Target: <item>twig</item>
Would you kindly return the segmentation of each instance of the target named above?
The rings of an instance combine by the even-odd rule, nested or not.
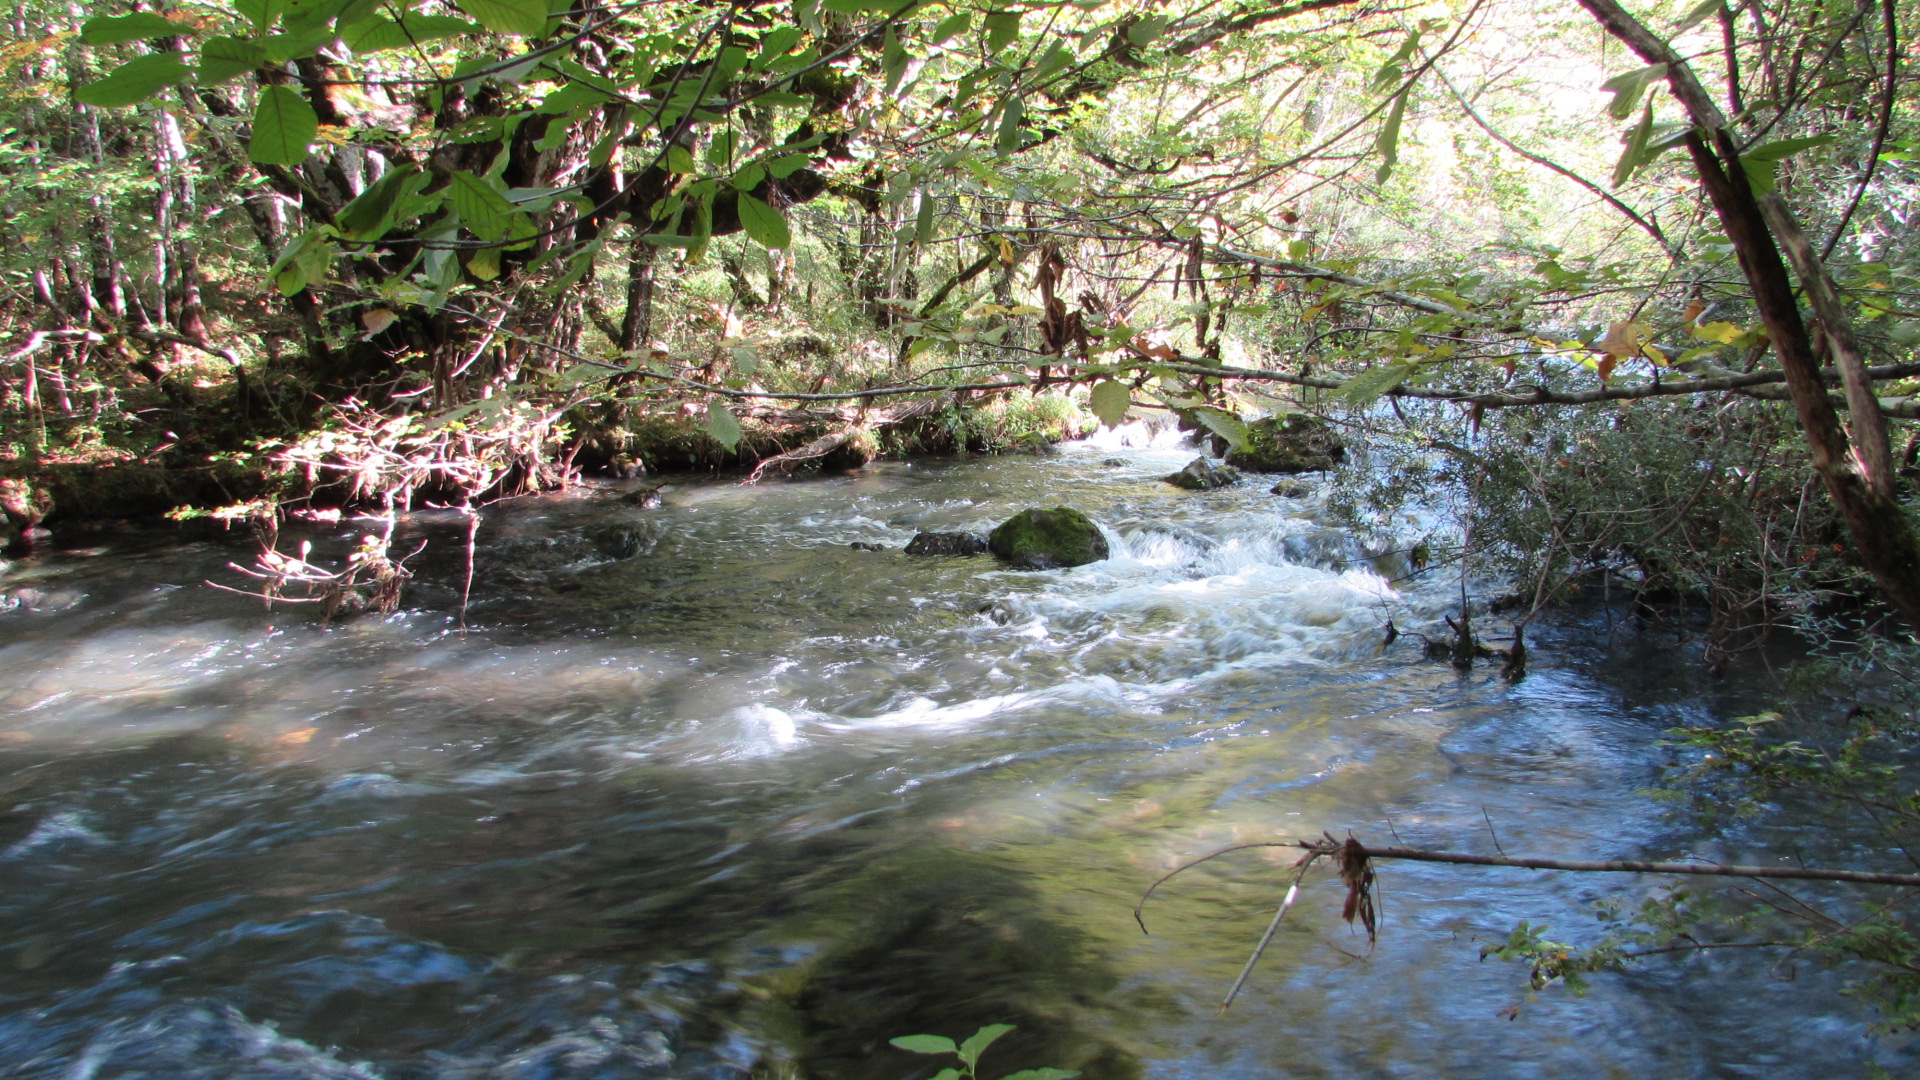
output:
[[[1504,849],[1499,840],[1492,824],[1485,806],[1482,805],[1483,817],[1489,832],[1498,852],[1503,856],[1505,855]]]
[[[1310,852],[1298,864],[1298,871],[1285,896],[1281,905],[1237,978],[1225,996],[1216,1015],[1224,1014],[1232,1004],[1274,936],[1280,924],[1297,898],[1300,883],[1312,861],[1318,856]]]

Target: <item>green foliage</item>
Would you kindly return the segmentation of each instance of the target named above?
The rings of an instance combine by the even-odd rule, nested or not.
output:
[[[318,134],[319,122],[315,111],[298,92],[284,85],[272,85],[261,90],[253,119],[252,134],[249,144],[249,158],[256,164],[289,166],[298,164],[307,158],[309,145]]]
[[[769,250],[791,247],[792,238],[786,222],[777,210],[763,201],[742,191],[737,197],[740,219],[748,235]]]
[[[959,1045],[946,1036],[916,1035],[897,1037],[890,1040],[891,1045],[913,1053],[925,1055],[952,1055],[958,1060],[958,1068],[948,1067],[935,1074],[934,1080],[978,1080],[977,1068],[980,1057],[993,1042],[1015,1029],[1013,1025],[993,1024],[981,1028]],[[999,1080],[1067,1080],[1080,1074],[1076,1071],[1052,1068],[1034,1068],[1007,1074]]]
[[[490,31],[511,36],[538,37],[544,33],[548,19],[548,6],[545,0],[456,0],[458,6],[476,19]]]
[[[1131,393],[1125,384],[1110,379],[1095,385],[1090,393],[1089,406],[1105,427],[1111,428],[1119,425],[1124,421],[1131,407]]]
[[[165,88],[190,80],[195,71],[172,54],[156,53],[137,57],[120,65],[104,77],[75,90],[74,99],[82,104],[104,107],[126,106],[145,100]]]
[[[81,28],[81,40],[90,45],[101,46],[193,33],[193,28],[190,24],[175,22],[153,12],[135,12],[125,15],[88,18]]]
[[[739,423],[728,409],[718,399],[708,402],[706,413],[706,432],[730,452],[738,445],[744,433]]]

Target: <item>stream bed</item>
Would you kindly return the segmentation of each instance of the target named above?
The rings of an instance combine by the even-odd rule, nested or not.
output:
[[[1215,1011],[1284,893],[1295,852],[1261,848],[1214,860],[1161,887],[1141,932],[1130,912],[1146,886],[1177,865],[1223,846],[1329,833],[1380,843],[1583,858],[1791,859],[1793,837],[1755,829],[1714,840],[1647,798],[1664,729],[1765,709],[1660,635],[1571,623],[1543,631],[1522,683],[1425,661],[1417,636],[1382,645],[1389,615],[1405,630],[1437,621],[1459,586],[1379,551],[1326,524],[1319,495],[1284,499],[1255,481],[1204,494],[1159,483],[1194,451],[1109,437],[1045,457],[904,463],[745,488],[723,479],[679,483],[652,509],[623,502],[621,485],[485,508],[474,534],[460,512],[422,512],[397,523],[392,546],[416,570],[398,614],[320,625],[311,608],[275,607],[203,583],[246,587],[249,536],[77,535],[0,573],[0,1076],[32,1080],[247,1077],[268,1080],[614,1080],[618,1078],[905,1080],[942,1064],[889,1047],[889,1037],[1017,1024],[986,1056],[982,1076],[1055,1065],[1097,1080],[1234,1078],[1833,1077],[1920,1067],[1911,1042],[1870,1033],[1871,1015],[1815,965],[1728,954],[1598,977],[1584,1000],[1555,987],[1529,999],[1524,967],[1478,957],[1524,919],[1574,941],[1596,934],[1592,901],[1649,896],[1661,880],[1392,863],[1378,866],[1384,919],[1375,947],[1339,919],[1342,887],[1317,870],[1231,1011]],[[914,558],[898,551],[918,530],[987,530],[1022,507],[1063,504],[1083,509],[1108,531],[1113,558],[1074,570],[1010,573],[988,558]],[[283,535],[336,565],[375,523],[351,521]]]

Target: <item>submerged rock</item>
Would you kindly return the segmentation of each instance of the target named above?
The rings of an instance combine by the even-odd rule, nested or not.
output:
[[[849,542],[849,548],[853,550],[877,552],[886,550],[885,546],[877,543],[859,541]]]
[[[656,539],[644,530],[617,524],[610,524],[592,528],[583,533],[583,538],[601,555],[609,559],[620,560],[632,558],[651,551]]]
[[[1304,483],[1296,481],[1283,481],[1273,486],[1270,490],[1270,494],[1287,498],[1304,498],[1311,494],[1311,487]]]
[[[1162,479],[1166,482],[1185,489],[1199,491],[1212,490],[1232,484],[1240,478],[1240,471],[1230,466],[1216,465],[1204,457],[1197,458],[1179,471]]]
[[[1080,511],[1067,507],[1050,509],[1028,508],[993,530],[988,542],[991,551],[1018,569],[1038,570],[1077,566],[1106,559],[1109,555],[1109,545],[1098,527]]]
[[[987,539],[973,533],[957,532],[921,532],[914,537],[905,548],[906,553],[912,555],[945,556],[967,556],[983,554],[989,550]]]
[[[638,488],[621,497],[621,501],[626,504],[643,508],[656,508],[662,504],[662,493],[668,485],[659,483]]]
[[[1344,446],[1327,422],[1314,417],[1293,414],[1263,419],[1249,425],[1246,445],[1229,453],[1225,460],[1229,465],[1259,473],[1299,473],[1331,470],[1346,458]]]

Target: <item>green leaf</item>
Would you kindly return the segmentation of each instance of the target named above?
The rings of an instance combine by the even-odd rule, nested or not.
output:
[[[916,217],[914,236],[915,243],[923,247],[933,242],[937,236],[937,215],[940,204],[936,196],[922,190]]]
[[[253,120],[248,157],[256,164],[291,166],[307,159],[309,145],[317,135],[319,126],[316,112],[298,92],[284,85],[272,85],[262,88]]]
[[[791,154],[779,157],[768,163],[767,169],[769,174],[776,179],[784,179],[800,169],[808,166],[811,162],[810,158],[802,154]]]
[[[912,58],[900,41],[893,27],[889,26],[886,33],[881,62],[882,72],[885,77],[885,93],[890,96],[897,90],[901,81]]]
[[[1410,85],[1396,96],[1382,129],[1376,140],[1375,147],[1382,157],[1382,162],[1376,173],[1376,183],[1384,183],[1390,176],[1397,162],[1397,149],[1406,102],[1411,89]]]
[[[1649,66],[1619,75],[1603,83],[1601,88],[1615,95],[1608,107],[1609,114],[1616,120],[1625,120],[1630,116],[1640,97],[1651,84],[1665,77],[1668,67],[1664,63]]]
[[[668,147],[665,157],[664,165],[669,172],[683,175],[692,174],[697,169],[691,154],[685,147],[676,144]]]
[[[916,0],[824,0],[819,6],[826,10],[849,15],[860,15],[869,13],[891,15],[903,10]]]
[[[500,240],[506,236],[510,217],[516,213],[516,208],[484,179],[466,171],[457,171],[451,175],[448,190],[456,212],[462,224],[477,236],[489,241]]]
[[[743,192],[738,195],[738,214],[742,227],[754,241],[769,249],[788,248],[791,244],[791,235],[789,227],[783,216],[769,204],[749,194]]]
[[[755,189],[765,180],[767,171],[764,165],[756,162],[747,165],[738,171],[731,179],[731,184],[740,190],[749,192]]]
[[[703,258],[712,236],[712,209],[713,201],[710,196],[703,196],[690,202],[690,208],[693,212],[693,224],[691,235],[694,243],[687,248],[686,260],[688,265],[697,264]]]
[[[1164,16],[1144,16],[1127,28],[1126,35],[1129,42],[1135,47],[1142,48],[1150,46],[1163,35],[1168,24],[1168,19]]]
[[[456,5],[477,20],[489,30],[503,35],[537,37],[544,34],[548,18],[548,6],[545,0],[456,0]]]
[[[1192,409],[1194,417],[1214,433],[1227,440],[1231,448],[1236,450],[1245,446],[1248,439],[1248,430],[1245,424],[1235,416],[1221,409],[1209,406]]]
[[[958,1053],[958,1046],[949,1038],[930,1035],[910,1035],[890,1039],[890,1044],[901,1049],[921,1054]]]
[[[937,26],[928,40],[931,45],[939,45],[965,32],[970,28],[972,20],[972,12],[963,10],[947,16]]]
[[[292,296],[306,287],[308,283],[306,268],[312,263],[309,254],[314,248],[324,245],[330,237],[330,229],[324,225],[303,233],[284,249],[279,258],[269,270],[269,275],[274,281],[277,289],[284,296]]]
[[[194,73],[172,53],[154,53],[133,59],[117,67],[102,78],[77,89],[74,93],[75,100],[82,104],[101,107],[113,107],[130,105],[146,100],[166,87],[190,79]]]
[[[986,45],[989,53],[996,53],[1016,39],[1019,34],[1022,12],[1001,10],[988,13],[983,21],[986,32]]]
[[[152,12],[136,12],[125,15],[94,17],[82,24],[81,40],[87,44],[97,46],[108,45],[195,33],[194,27],[172,21]]]
[[[1399,49],[1376,73],[1369,86],[1369,91],[1373,93],[1382,93],[1398,85],[1405,77],[1404,65],[1414,54],[1422,35],[1421,30],[1414,30]]]
[[[975,1067],[981,1054],[997,1039],[1014,1029],[1014,1025],[1004,1024],[994,1024],[983,1027],[963,1042],[958,1049],[959,1055],[970,1069]]]
[[[1623,152],[1617,163],[1612,179],[1612,186],[1617,188],[1624,184],[1648,158],[1647,147],[1653,126],[1653,104],[1650,99],[1644,108],[1641,119],[1625,136]]]
[[[287,0],[232,0],[235,11],[252,22],[258,32],[265,32],[288,8]]]
[[[1125,420],[1131,404],[1131,392],[1125,384],[1110,379],[1095,385],[1090,396],[1090,407],[1105,427],[1110,428],[1116,427]]]
[[[1402,384],[1418,365],[1415,361],[1401,360],[1373,367],[1346,381],[1336,392],[1350,405],[1356,408],[1364,408]]]
[[[217,36],[206,40],[200,48],[198,78],[201,85],[216,85],[252,71],[266,63],[265,50],[256,43],[229,36]]]
[[[996,137],[996,150],[1003,155],[1011,154],[1020,148],[1022,141],[1021,127],[1024,120],[1024,103],[1021,95],[1015,94],[1010,96],[1003,102],[1001,118]]]
[[[413,45],[443,38],[479,32],[482,28],[478,24],[449,16],[434,16],[413,14],[400,23],[388,18],[373,18],[342,29],[339,36],[341,41],[356,54],[365,54],[388,49],[407,48]]]
[[[705,429],[708,435],[721,444],[730,452],[734,451],[745,434],[738,421],[720,401],[716,399],[710,401],[707,407],[707,419]]]
[[[1673,29],[1672,35],[1676,36],[1683,33],[1718,13],[1721,8],[1722,0],[1702,0],[1687,13]]]
[[[279,64],[314,55],[318,50],[334,41],[337,35],[330,29],[322,28],[272,35],[262,40],[261,44],[269,63]]]
[[[760,50],[753,62],[756,68],[764,69],[775,60],[789,53],[802,37],[803,32],[799,27],[788,25],[774,28],[760,39]]]
[[[1763,197],[1773,191],[1777,182],[1778,162],[1803,150],[1825,145],[1833,141],[1833,135],[1824,135],[1780,140],[1764,144],[1740,156],[1741,167],[1748,177],[1749,185],[1756,197]]]
[[[342,209],[336,219],[345,237],[359,241],[377,240],[391,228],[396,218],[395,208],[409,199],[429,178],[416,166],[394,167]]]
[[[1764,144],[1741,155],[1742,162],[1777,162],[1803,150],[1826,145],[1834,141],[1834,136],[1830,135],[1817,136],[1780,140]]]

